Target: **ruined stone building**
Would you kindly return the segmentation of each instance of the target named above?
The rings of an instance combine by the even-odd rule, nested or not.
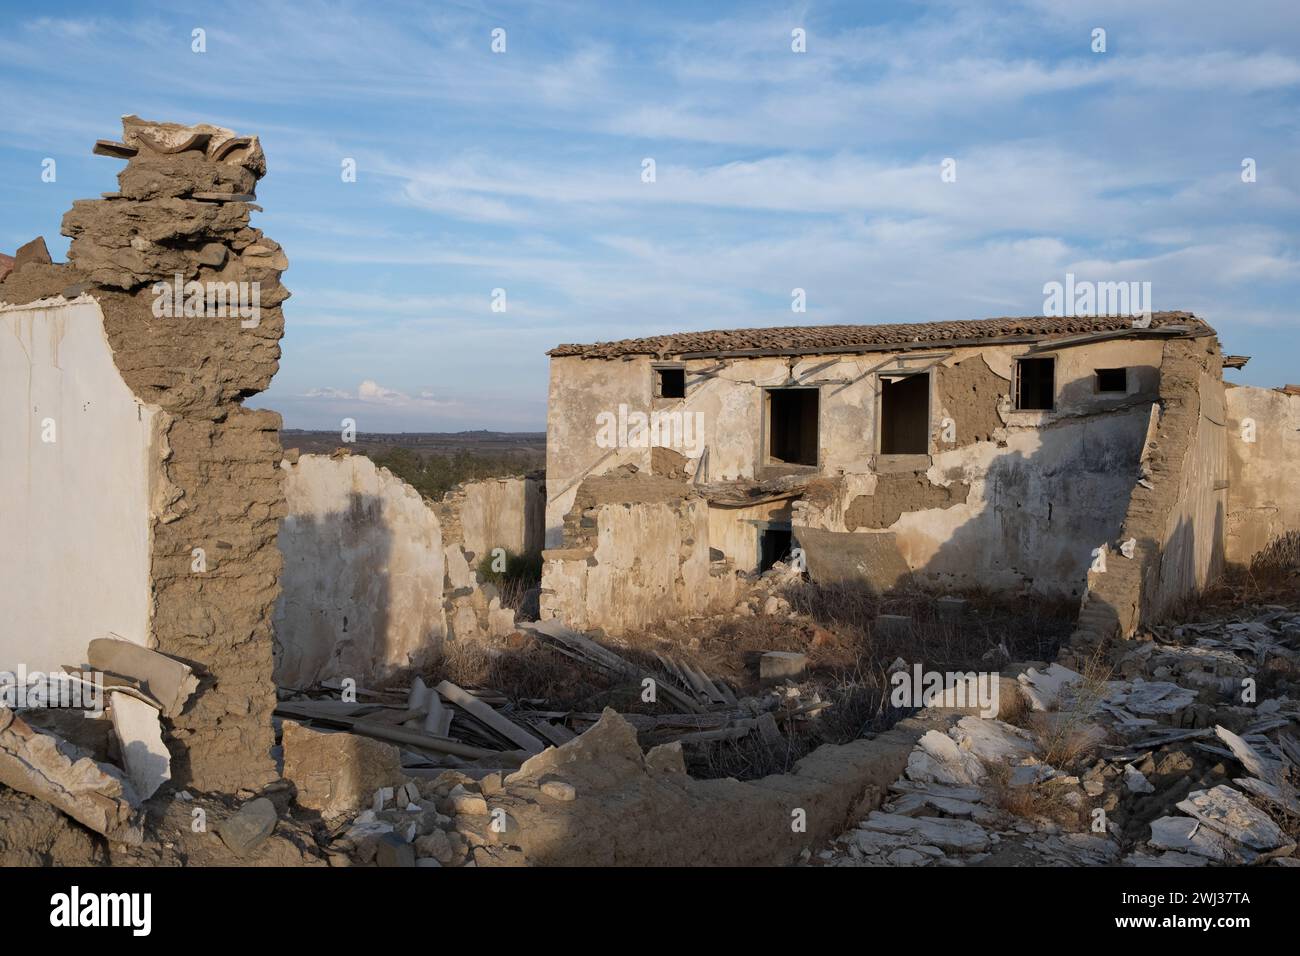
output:
[[[281,560],[275,537],[284,511],[278,414],[244,407],[242,400],[266,388],[278,366],[286,290],[278,280],[288,263],[278,244],[250,225],[254,185],[266,170],[259,140],[216,127],[152,123],[128,115],[121,140],[96,143],[96,154],[125,161],[116,191],[75,203],[62,222],[71,241],[68,263],[53,264],[41,239],[22,247],[0,287],[0,500],[0,534],[7,546],[0,550],[0,669],[52,672],[85,664],[89,642],[111,636],[192,664],[203,676],[195,700],[167,726],[174,781],[206,790],[234,791],[274,781],[271,609],[277,597]],[[240,294],[255,287],[256,303]]]
[[[652,620],[722,611],[734,606],[740,579],[793,555],[816,581],[863,581],[878,589],[909,583],[946,591],[973,589],[1088,598],[1080,626],[1126,630],[1207,581],[1228,560],[1245,561],[1279,531],[1297,527],[1293,472],[1300,459],[1300,398],[1266,389],[1225,386],[1222,367],[1243,365],[1245,357],[1223,357],[1213,328],[1189,313],[1166,312],[1141,322],[1128,318],[1027,318],[898,325],[773,328],[687,333],[588,345],[562,345],[552,350],[547,445],[547,531],[541,613],[616,633]]]

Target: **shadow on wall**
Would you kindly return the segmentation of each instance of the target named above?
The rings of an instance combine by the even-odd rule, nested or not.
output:
[[[352,677],[359,680],[398,650],[389,646],[390,557],[395,543],[382,515],[383,502],[379,497],[352,492],[347,509],[318,516],[299,514],[285,517],[277,540],[284,559],[281,593],[275,608],[275,682],[281,687],[305,687],[330,677]]]
[[[1110,412],[1037,428],[1038,444],[1032,452],[1007,449],[990,459],[982,477],[983,499],[978,511],[954,529],[921,566],[910,569],[896,538],[920,534],[917,521],[892,522],[883,528],[830,536],[838,547],[865,549],[871,583],[882,590],[917,583],[953,590],[982,589],[1015,593],[1025,590],[1061,597],[1082,597],[1094,549],[1109,543],[1114,550],[1138,475],[1150,404],[1143,403]],[[932,512],[938,525],[944,523],[948,509],[941,503]],[[954,488],[961,488],[964,478],[957,469],[950,473]],[[862,534],[883,536],[881,542],[862,542]],[[810,551],[808,564],[816,576],[816,559]],[[949,507],[961,507],[966,499],[958,496]],[[927,482],[923,473],[906,477]],[[833,562],[842,569],[846,561]]]

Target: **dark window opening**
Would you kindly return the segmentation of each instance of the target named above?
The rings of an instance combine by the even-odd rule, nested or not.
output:
[[[1102,369],[1098,368],[1096,372],[1096,387],[1098,392],[1117,392],[1122,393],[1127,392],[1127,368],[1112,368]]]
[[[768,570],[778,561],[784,561],[789,557],[792,547],[792,531],[788,529],[773,529],[760,530],[760,573]]]
[[[657,396],[664,398],[684,398],[686,393],[685,369],[679,368],[660,368],[655,370],[657,374]]]
[[[1055,360],[1050,358],[1017,359],[1016,408],[1022,410],[1050,410],[1054,408],[1054,396],[1055,392],[1054,371]]]
[[[777,463],[816,466],[818,449],[818,416],[819,394],[817,389],[777,389],[768,391],[769,443],[769,458]]]
[[[929,374],[916,374],[897,378],[883,378],[881,386],[881,454],[929,454]]]

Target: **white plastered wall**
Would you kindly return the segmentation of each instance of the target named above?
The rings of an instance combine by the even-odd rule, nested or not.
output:
[[[120,376],[105,334],[101,309],[92,298],[84,296],[69,303],[61,298],[20,306],[0,306],[0,542],[0,670],[48,671],[85,662],[88,641],[112,633],[141,644],[148,643],[150,612],[150,500],[159,461],[157,430],[161,410],[139,402]]]

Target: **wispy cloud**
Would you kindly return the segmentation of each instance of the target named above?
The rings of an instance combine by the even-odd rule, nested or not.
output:
[[[0,247],[11,248],[42,232],[52,241],[70,199],[111,189],[115,163],[88,155],[93,139],[113,136],[121,113],[223,125],[260,135],[270,161],[256,224],[284,245],[291,262],[282,367],[270,390],[253,402],[282,410],[288,423],[332,427],[351,416],[369,430],[544,426],[548,348],[556,344],[690,329],[767,324],[933,320],[1038,312],[1043,283],[1064,275],[1152,281],[1156,305],[1203,312],[1234,352],[1257,355],[1240,379],[1270,385],[1293,375],[1300,279],[1300,8],[1283,0],[1238,0],[1229,18],[1214,0],[1018,1],[987,7],[946,0],[857,4],[616,8],[594,3],[478,6],[319,0],[285,6],[234,0],[217,19],[206,9],[145,0],[107,12],[88,2],[10,19],[0,38],[0,177]],[[58,159],[58,183],[41,182],[40,161]],[[808,313],[789,311],[794,287],[806,290]],[[807,53],[791,52],[792,28],[807,30]],[[191,52],[193,28],[207,30],[207,53]],[[1107,29],[1107,52],[1091,51],[1093,28]],[[507,53],[491,52],[494,28],[507,30]],[[356,182],[340,177],[344,158],[356,161]],[[940,178],[943,160],[955,159],[956,181]],[[1255,183],[1241,178],[1245,158],[1258,169]],[[642,180],[644,159],[655,160],[654,182]]]

